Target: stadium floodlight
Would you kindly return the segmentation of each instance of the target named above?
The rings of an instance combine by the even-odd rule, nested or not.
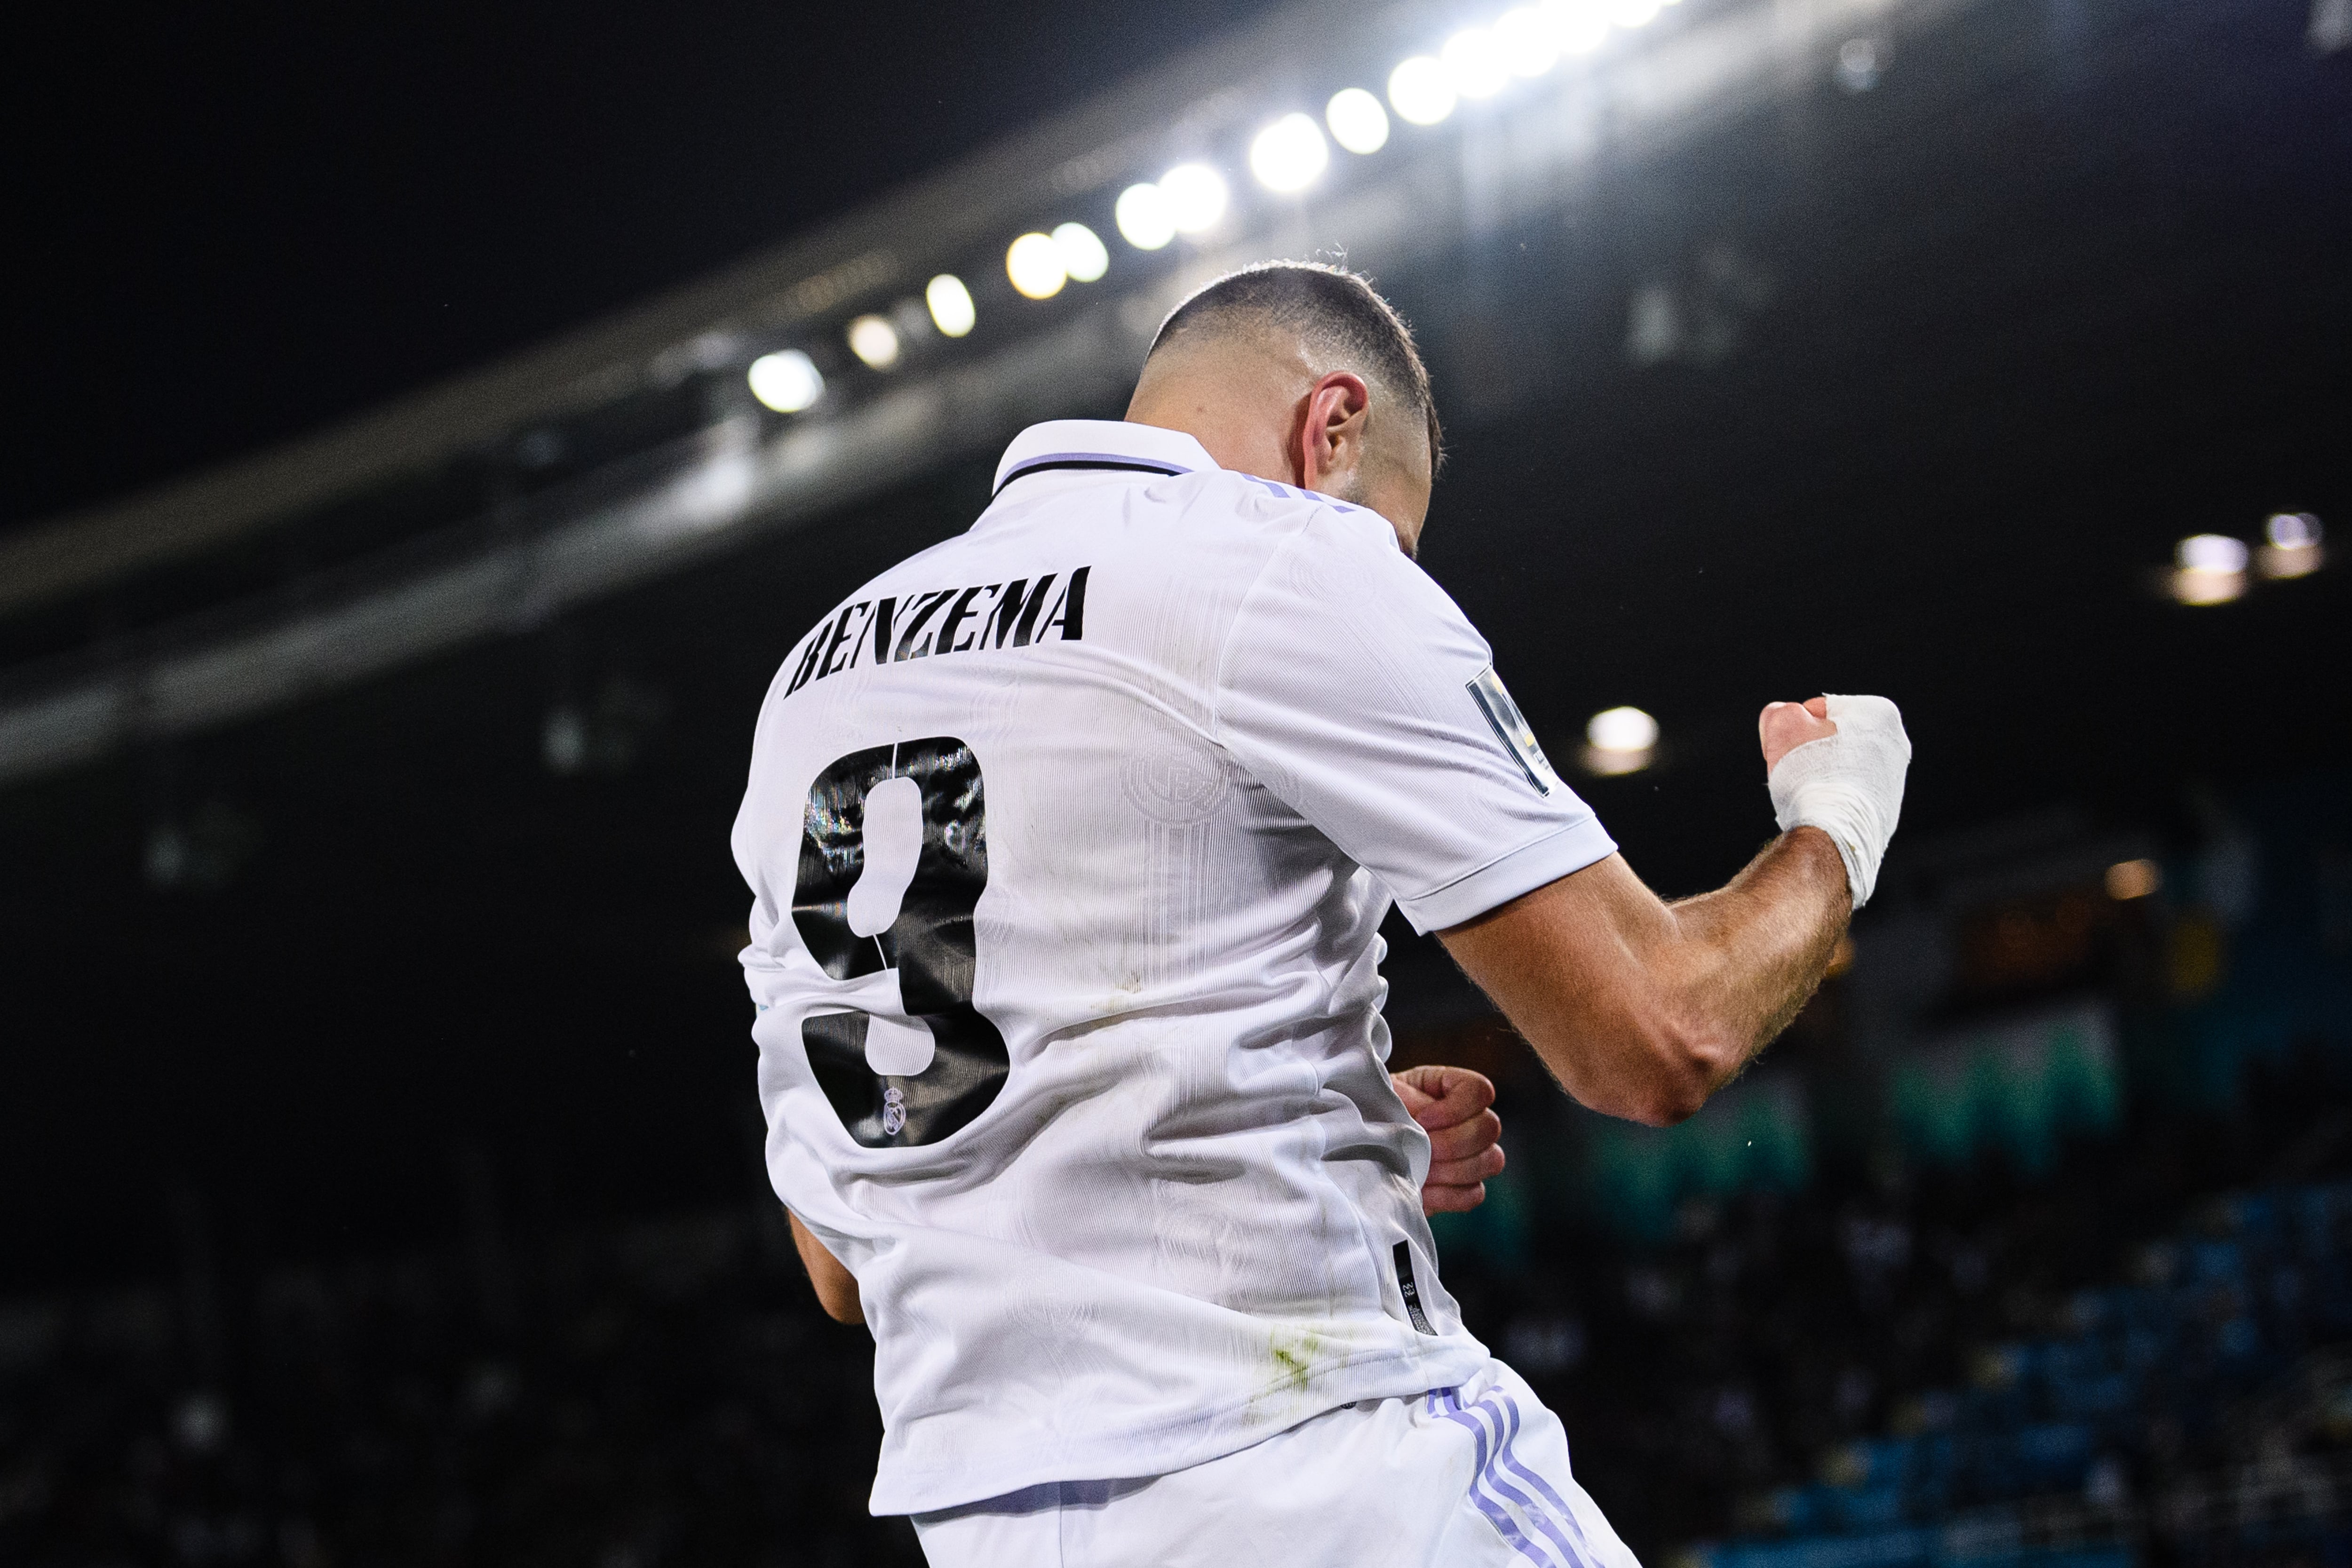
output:
[[[1542,7],[1562,53],[1573,56],[1588,55],[1597,50],[1606,38],[1611,25],[1607,0],[1546,0]]]
[[[878,371],[891,369],[898,360],[901,347],[898,332],[890,321],[877,315],[867,314],[855,319],[848,326],[846,336],[851,350],[866,366]]]
[[[1610,0],[1610,19],[1618,26],[1630,29],[1643,26],[1658,16],[1663,7],[1660,0]]]
[[[2245,589],[2245,570],[2251,552],[2243,542],[2226,535],[2200,534],[2184,538],[2177,545],[2171,584],[2172,597],[2183,605],[2201,606],[2229,603],[2242,596]]]
[[[1434,58],[1417,55],[1400,63],[1391,73],[1387,86],[1390,103],[1405,121],[1415,125],[1434,125],[1449,116],[1456,105],[1458,96],[1444,65]]]
[[[1169,205],[1169,215],[1177,234],[1198,235],[1214,227],[1225,213],[1230,195],[1224,179],[1214,170],[1201,163],[1179,165],[1163,174],[1158,184]]]
[[[821,374],[807,353],[796,349],[769,353],[755,359],[748,369],[747,379],[753,395],[765,406],[778,413],[797,414],[814,405],[822,395],[824,383]]]
[[[925,291],[925,300],[932,321],[941,333],[949,338],[959,338],[969,333],[976,323],[976,308],[968,289],[961,279],[952,274],[941,274],[930,279]]]
[[[2312,513],[2281,513],[2271,515],[2266,521],[2265,535],[2271,546],[2280,549],[2298,549],[2318,547],[2323,538],[2320,520]]]
[[[2247,565],[2249,552],[2244,542],[2233,537],[2208,533],[2189,536],[2181,540],[2176,548],[2176,564],[2180,570],[2231,572],[2242,572]]]
[[[1587,742],[1599,750],[1610,752],[1637,752],[1654,748],[1660,730],[1654,717],[1638,708],[1621,706],[1595,713],[1587,724]]]
[[[1156,250],[1171,243],[1176,232],[1169,201],[1158,185],[1147,183],[1132,185],[1123,192],[1116,203],[1114,216],[1117,227],[1129,244],[1139,249]]]
[[[2263,575],[2274,579],[2289,579],[2307,575],[2319,568],[2325,559],[2322,545],[2323,531],[2320,520],[2313,513],[2274,513],[2266,521],[2265,534],[2268,543],[2261,553]]]
[[[1106,274],[1109,264],[1108,253],[1102,240],[1087,226],[1072,221],[1056,226],[1050,237],[1059,251],[1066,270],[1072,280],[1087,284],[1098,280]]]
[[[1068,272],[1059,247],[1046,234],[1032,232],[1018,237],[1008,248],[1005,264],[1008,276],[1017,292],[1031,300],[1045,300],[1058,294],[1068,279]]]
[[[1658,723],[1650,714],[1635,707],[1620,706],[1593,714],[1586,728],[1586,744],[1582,759],[1587,770],[1602,776],[1612,776],[1639,771],[1651,763],[1659,734]]]
[[[1516,76],[1532,78],[1545,74],[1557,65],[1561,50],[1561,42],[1554,18],[1547,10],[1534,5],[1521,5],[1505,13],[1496,23],[1492,32],[1508,70]]]
[[[1251,143],[1249,161],[1253,174],[1265,187],[1282,194],[1304,190],[1322,174],[1328,163],[1328,147],[1320,127],[1306,113],[1296,112],[1286,115],[1262,130]]]
[[[1440,58],[1450,85],[1461,98],[1475,100],[1493,97],[1510,82],[1511,67],[1493,30],[1470,27],[1454,35],[1444,47]]]
[[[1390,132],[1388,115],[1376,96],[1361,88],[1348,88],[1334,95],[1326,109],[1326,121],[1335,141],[1349,153],[1367,155],[1378,152],[1387,142]]]

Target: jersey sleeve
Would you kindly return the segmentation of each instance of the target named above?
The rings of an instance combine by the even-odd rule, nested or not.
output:
[[[1445,593],[1400,552],[1376,517],[1319,510],[1269,559],[1240,606],[1218,666],[1218,736],[1236,760],[1358,863],[1381,878],[1417,931],[1450,928],[1605,857],[1617,847],[1593,813],[1557,775],[1494,671],[1490,648]]]

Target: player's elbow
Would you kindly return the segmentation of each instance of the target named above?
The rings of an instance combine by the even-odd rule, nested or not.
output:
[[[1695,1114],[1737,1066],[1737,1053],[1713,1031],[1677,1016],[1671,1010],[1643,999],[1624,998],[1605,1008],[1568,1009],[1523,1030],[1569,1092],[1582,1104],[1603,1114],[1656,1127],[1673,1126]]]
[[[1715,1090],[1734,1073],[1740,1056],[1735,1044],[1704,1026],[1667,1016],[1655,1016],[1637,1024],[1639,1066],[1624,1115],[1649,1127],[1668,1127],[1687,1120],[1703,1107]]]
[[[1627,1119],[1653,1128],[1670,1128],[1688,1119],[1704,1106],[1709,1091],[1687,1080],[1664,1081],[1647,1088],[1625,1110]]]
[[[1671,1126],[1696,1116],[1713,1089],[1709,1083],[1681,1063],[1669,1063],[1646,1084],[1643,1084],[1625,1108],[1625,1119],[1649,1126]]]

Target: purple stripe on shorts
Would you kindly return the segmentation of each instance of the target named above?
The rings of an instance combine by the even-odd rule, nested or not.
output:
[[[1528,1485],[1544,1499],[1558,1518],[1552,1518],[1531,1502],[1524,1504],[1539,1529],[1557,1545],[1570,1563],[1596,1564],[1600,1562],[1575,1515],[1553,1488],[1516,1456],[1512,1447],[1522,1424],[1522,1415],[1514,1396],[1507,1394],[1496,1394],[1508,1413],[1507,1428],[1497,1452],[1498,1463]],[[1573,1546],[1559,1530],[1561,1523],[1577,1537]]]
[[[1475,1438],[1477,1468],[1471,1488],[1472,1500],[1507,1543],[1542,1568],[1555,1568],[1545,1554],[1524,1534],[1499,1500],[1486,1489],[1494,1452],[1485,1423],[1465,1412],[1454,1390],[1447,1390],[1444,1418],[1469,1430]]]
[[[1560,1518],[1576,1536],[1578,1543],[1584,1549],[1580,1555],[1585,1562],[1597,1563],[1602,1561],[1601,1554],[1594,1549],[1581,1525],[1580,1516],[1536,1472],[1526,1468],[1508,1448],[1507,1444],[1503,1458],[1504,1463],[1520,1475],[1538,1489],[1558,1512]],[[1518,1413],[1512,1396],[1505,1395],[1507,1400],[1512,1400],[1515,1419]]]
[[[1498,1497],[1517,1505],[1533,1522],[1538,1531],[1557,1547],[1570,1568],[1577,1568],[1586,1561],[1568,1542],[1556,1525],[1532,1500],[1490,1468],[1486,1479],[1490,1489]],[[1490,1393],[1468,1408],[1482,1416],[1492,1418],[1496,1426],[1495,1461],[1498,1467],[1506,1460],[1511,1439],[1516,1436],[1516,1420],[1507,1419],[1504,1410],[1488,1401],[1508,1397]]]

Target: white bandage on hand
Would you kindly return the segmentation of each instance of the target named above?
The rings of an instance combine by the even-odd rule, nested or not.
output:
[[[1837,724],[1837,734],[1794,747],[1771,769],[1767,782],[1779,826],[1784,833],[1804,825],[1824,831],[1836,845],[1847,870],[1853,909],[1860,909],[1872,894],[1883,855],[1897,824],[1911,750],[1896,705],[1883,697],[1827,695],[1828,717]]]

